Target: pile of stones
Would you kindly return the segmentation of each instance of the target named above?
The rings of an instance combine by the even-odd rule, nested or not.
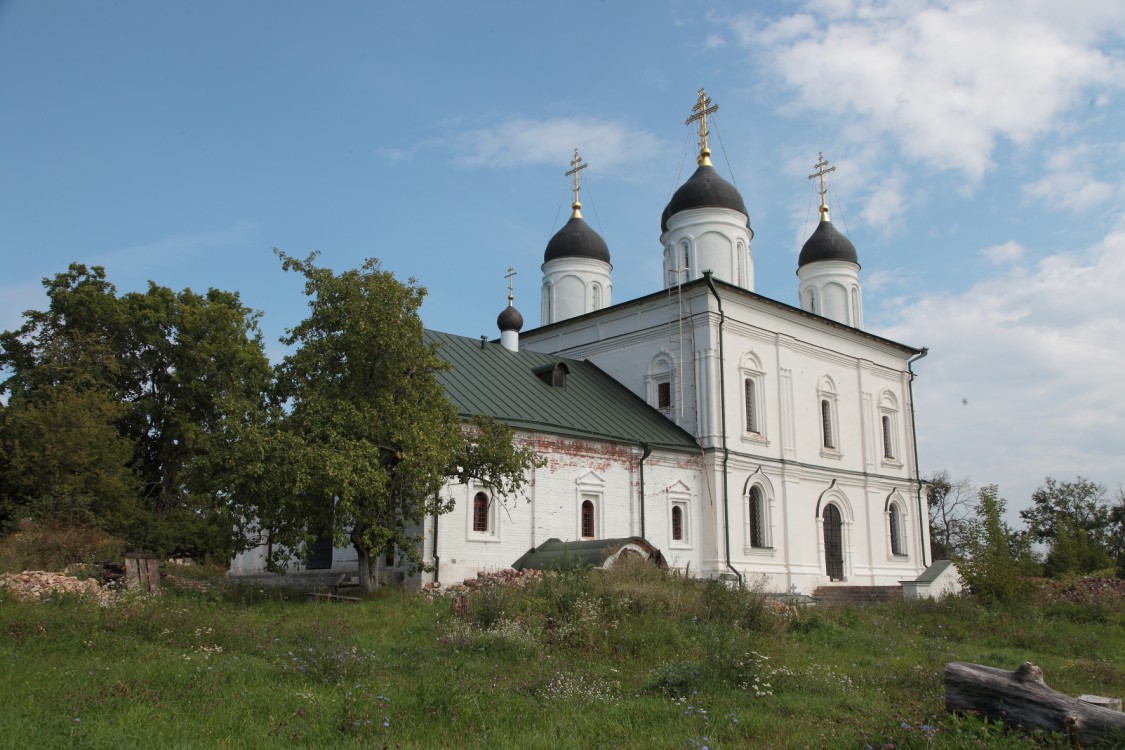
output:
[[[0,588],[9,590],[16,599],[24,602],[44,600],[56,594],[63,594],[89,596],[102,605],[108,604],[113,594],[102,587],[96,580],[90,578],[82,579],[64,574],[44,571],[25,571],[20,573],[6,574],[0,575]]]
[[[531,569],[519,571],[512,568],[506,568],[493,571],[479,571],[475,578],[466,578],[461,582],[443,586],[436,582],[426,583],[423,587],[423,592],[433,595],[453,595],[452,609],[454,614],[460,614],[465,610],[467,596],[473,592],[492,587],[502,586],[522,588],[529,582],[539,580],[545,575],[542,571]]]

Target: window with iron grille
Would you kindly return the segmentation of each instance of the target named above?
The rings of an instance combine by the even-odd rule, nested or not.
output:
[[[756,392],[755,381],[751,378],[745,378],[744,383],[745,413],[745,428],[747,432],[756,433],[760,432],[757,415],[756,400]]]
[[[673,541],[684,541],[683,520],[683,509],[679,506],[672,507],[672,537]]]
[[[891,549],[893,555],[904,555],[901,537],[901,525],[899,515],[899,509],[897,505],[892,503],[890,507],[889,520],[889,526]]]
[[[766,546],[764,529],[765,525],[765,513],[763,493],[759,487],[755,486],[750,489],[748,501],[749,535],[750,547],[760,548]]]
[[[483,492],[479,492],[474,496],[473,507],[473,525],[472,527],[474,532],[488,532],[489,510],[489,498],[487,494]]]
[[[882,429],[884,458],[891,459],[895,458],[894,451],[891,420],[890,416],[885,415],[881,417]]]
[[[581,507],[581,536],[587,539],[591,539],[595,537],[595,528],[594,505],[592,501],[588,500],[583,500]]]
[[[836,448],[832,417],[832,407],[829,399],[821,399],[821,409],[822,435],[822,443],[824,448],[832,449]]]

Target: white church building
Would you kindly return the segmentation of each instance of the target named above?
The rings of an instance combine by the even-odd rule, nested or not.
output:
[[[522,497],[493,498],[486,487],[451,484],[445,490],[458,501],[452,513],[428,519],[422,531],[424,559],[434,570],[418,574],[399,567],[393,553],[382,561],[388,579],[418,586],[430,581],[455,582],[484,570],[506,567],[550,542],[588,550],[598,540],[629,540],[659,554],[662,561],[693,576],[763,584],[766,591],[810,594],[820,586],[898,586],[925,571],[929,546],[926,502],[917,464],[911,364],[927,352],[864,331],[860,267],[855,246],[833,226],[824,197],[825,160],[819,159],[820,222],[799,253],[795,306],[754,293],[753,234],[742,196],[711,166],[706,117],[715,109],[702,90],[690,121],[700,128],[698,168],[674,194],[660,217],[664,288],[637,299],[614,303],[610,250],[580,214],[578,171],[584,167],[575,153],[573,215],[544,249],[540,326],[528,331],[512,303],[499,315],[500,340],[489,342],[429,331],[452,368],[439,378],[464,418],[484,413],[512,425],[519,443],[536,448],[547,462],[531,472]],[[353,550],[338,549],[310,566],[345,571],[356,564]],[[234,559],[232,576],[262,570],[261,552],[252,550]]]

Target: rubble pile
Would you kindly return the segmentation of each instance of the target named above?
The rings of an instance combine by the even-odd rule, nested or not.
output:
[[[506,568],[493,571],[479,571],[475,578],[467,578],[460,582],[443,587],[440,583],[430,582],[423,585],[423,592],[433,595],[453,595],[452,609],[454,614],[460,614],[465,610],[467,596],[473,592],[488,588],[501,586],[522,588],[530,581],[540,580],[545,575],[542,571],[531,569],[519,571],[512,568]]]
[[[1040,579],[1035,582],[1037,587],[1036,598],[1041,603],[1067,602],[1081,604],[1111,604],[1125,601],[1125,579],[1098,577],[1084,577],[1066,581],[1057,581],[1046,579]]]
[[[58,573],[43,571],[26,571],[16,574],[0,574],[0,587],[9,590],[17,600],[26,602],[31,601],[40,601],[58,593],[93,597],[99,604],[108,604],[113,594],[102,588],[96,580],[88,578],[84,579]]]

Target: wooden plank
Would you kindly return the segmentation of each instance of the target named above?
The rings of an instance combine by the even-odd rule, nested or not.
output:
[[[1052,689],[1045,684],[1040,667],[1026,662],[1014,672],[973,663],[955,662],[946,665],[944,672],[946,707],[949,712],[974,712],[993,720],[1001,721],[1012,727],[1028,730],[1037,729],[1067,734],[1071,741],[1086,746],[1125,740],[1125,713],[1090,704]]]

